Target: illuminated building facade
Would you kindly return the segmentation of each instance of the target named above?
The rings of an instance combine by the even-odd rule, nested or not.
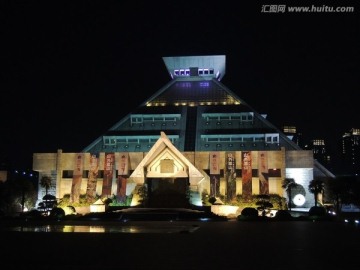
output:
[[[293,178],[299,186],[291,199],[297,207],[309,207],[313,205],[313,195],[308,192],[308,182],[317,177],[334,177],[334,175],[313,158],[312,151],[302,149],[266,119],[266,115],[259,114],[233,92],[220,82],[225,72],[226,55],[163,57],[164,63],[170,76],[171,80],[147,100],[110,128],[79,153],[63,153],[61,149],[56,153],[34,153],[33,169],[44,175],[51,176],[57,199],[69,194],[74,202],[82,195],[122,198],[132,196],[132,205],[137,205],[140,192],[144,186],[150,195],[166,183],[180,190],[189,189],[191,201],[194,205],[201,205],[203,194],[213,197],[221,197],[226,202],[231,202],[239,195],[244,197],[256,194],[278,194],[286,198],[286,193],[282,186],[282,181],[286,178]],[[45,194],[40,187],[39,199]]]

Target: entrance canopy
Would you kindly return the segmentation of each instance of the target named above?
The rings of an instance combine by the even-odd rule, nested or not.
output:
[[[189,178],[190,186],[196,185],[204,178],[203,174],[173,145],[164,132],[161,132],[161,136],[141,162],[139,164],[130,176],[130,178],[138,184],[144,184],[145,178]]]

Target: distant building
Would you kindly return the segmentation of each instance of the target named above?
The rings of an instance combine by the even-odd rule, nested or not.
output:
[[[324,139],[312,139],[309,144],[304,147],[306,149],[311,149],[313,152],[314,158],[327,168],[331,168],[332,164],[332,162],[331,157],[327,149]]]
[[[15,181],[18,179],[25,179],[32,183],[37,190],[38,184],[38,173],[37,171],[27,170],[21,170],[14,168],[13,167],[7,160],[0,160],[0,182],[5,182],[9,180],[11,181]]]
[[[296,126],[292,125],[285,125],[282,127],[284,134],[286,134],[288,138],[294,142],[303,149],[306,150],[312,150],[315,161],[316,160],[326,167],[326,168],[331,170],[332,166],[332,161],[331,156],[328,150],[324,139],[314,139],[310,140],[310,143],[304,143],[302,133],[298,132]]]
[[[298,207],[309,207],[314,205],[313,195],[308,192],[309,181],[319,177],[335,177],[332,173],[314,158],[312,150],[304,150],[280,130],[267,120],[266,116],[257,112],[243,100],[220,82],[225,74],[225,55],[204,56],[163,57],[164,63],[170,76],[171,80],[140,106],[121,119],[84,149],[76,153],[65,153],[60,149],[55,153],[33,153],[33,169],[39,172],[39,177],[50,176],[57,199],[69,195],[73,202],[77,202],[82,194],[94,199],[96,194],[104,198],[115,196],[120,200],[131,197],[133,206],[138,204],[139,194],[145,191],[150,198],[164,191],[189,192],[191,202],[195,205],[202,205],[202,196],[219,197],[226,202],[231,202],[238,196],[246,197],[256,194],[277,194],[283,197],[287,197],[286,191],[282,188],[282,181],[286,178],[293,178],[299,186],[289,199]],[[45,189],[40,187],[39,198],[44,197]],[[119,106],[126,103],[126,91],[124,96]],[[109,114],[117,109],[109,107]],[[266,93],[262,93],[260,98],[266,98]],[[101,117],[93,119],[101,122]]]
[[[292,125],[284,125],[282,128],[282,129],[284,133],[288,138],[294,142],[299,146],[302,148],[304,147],[303,139],[302,137],[302,133],[298,132],[296,126]]]
[[[355,174],[359,175],[360,173],[360,129],[354,128],[353,127],[350,131],[345,133],[342,137],[342,167],[343,165],[342,172],[344,173]]]

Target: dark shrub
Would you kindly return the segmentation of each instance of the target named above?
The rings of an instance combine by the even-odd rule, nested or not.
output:
[[[43,216],[41,211],[35,209],[31,210],[32,211],[22,213],[22,216],[28,218],[42,218]]]
[[[259,219],[258,212],[258,210],[254,208],[250,207],[245,207],[241,212],[241,213],[237,218],[238,221],[254,221]]]
[[[56,207],[52,209],[50,213],[50,217],[52,218],[59,219],[63,219],[65,216],[65,211],[61,208]]]
[[[292,218],[292,217],[289,211],[285,210],[278,210],[276,213],[274,218],[277,220],[291,220]]]
[[[243,216],[250,217],[258,217],[258,210],[254,208],[248,207],[244,208],[241,212],[242,217]]]
[[[310,208],[308,213],[310,217],[311,216],[325,216],[326,214],[326,208],[321,206],[314,206]]]

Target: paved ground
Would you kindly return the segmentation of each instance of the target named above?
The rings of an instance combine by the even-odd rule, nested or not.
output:
[[[116,233],[61,233],[39,232],[16,232],[4,231],[0,232],[0,237],[2,245],[1,258],[1,264],[6,265],[6,269],[75,269],[79,270],[106,269],[165,269],[169,270],[184,269],[239,269],[254,270],[265,269],[290,270],[299,269],[303,270],[316,269],[360,269],[360,228],[356,225],[337,222],[284,221],[270,222],[248,221],[244,222],[234,221],[197,222],[189,221],[174,222],[162,221],[153,221],[143,222],[139,221],[130,223],[119,223],[118,226],[129,226],[148,227],[148,231],[133,233],[128,232]],[[169,227],[195,228],[192,230],[178,230],[162,231],[155,228]]]

